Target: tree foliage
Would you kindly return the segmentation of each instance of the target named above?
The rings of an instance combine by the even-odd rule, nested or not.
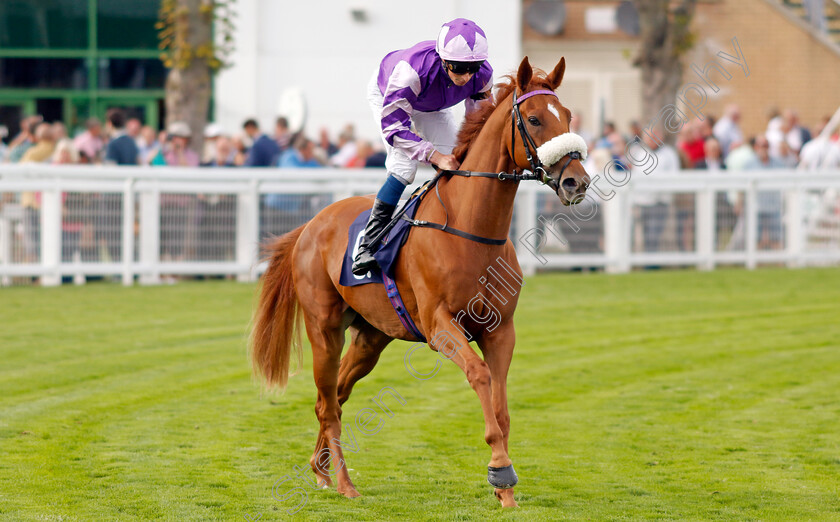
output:
[[[229,58],[234,48],[234,0],[161,0],[157,27],[159,40],[160,58],[166,67],[170,69],[166,82],[166,125],[176,121],[183,121],[189,125],[192,134],[191,149],[201,153],[203,140],[203,129],[207,123],[213,74],[230,65]]]

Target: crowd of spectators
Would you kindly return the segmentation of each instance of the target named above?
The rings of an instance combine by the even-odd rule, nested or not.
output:
[[[204,145],[200,155],[189,148],[194,132],[186,122],[173,122],[165,130],[157,131],[136,118],[128,118],[122,109],[112,109],[107,113],[105,125],[96,118],[87,119],[85,130],[70,138],[62,122],[45,123],[40,116],[27,117],[21,123],[21,132],[6,144],[4,139],[8,133],[5,127],[0,127],[0,163],[36,162],[62,164],[98,164],[209,167],[247,167],[314,168],[327,166],[352,168],[384,167],[385,151],[368,141],[356,138],[353,125],[347,125],[333,141],[325,128],[320,131],[316,140],[308,137],[302,132],[291,132],[285,117],[277,118],[272,135],[262,132],[256,119],[247,119],[238,132],[229,133],[216,123],[209,123],[203,131]]]
[[[658,146],[657,140],[650,140],[652,134],[662,135],[647,129],[642,129],[637,122],[630,122],[627,134],[619,133],[612,122],[605,122],[601,135],[597,137],[581,129],[582,125],[579,116],[573,116],[572,130],[583,136],[590,148],[590,166],[592,171],[601,171],[610,158],[628,169],[630,164],[626,157],[627,145],[638,136],[648,148],[655,150],[661,164],[663,154],[668,156],[665,166],[657,166],[657,170],[677,170],[684,169],[718,171],[723,170],[750,170],[774,168],[803,168],[808,169],[840,167],[840,142],[836,131],[826,139],[815,139],[829,121],[829,117],[825,117],[811,129],[802,125],[796,112],[790,109],[780,112],[774,109],[769,112],[766,132],[746,137],[740,126],[741,114],[738,105],[730,105],[719,119],[709,116],[702,120],[695,119],[686,123],[679,132],[674,146],[666,145]]]
[[[174,122],[161,132],[118,109],[109,110],[104,124],[93,117],[87,121],[84,130],[71,138],[62,122],[48,123],[36,116],[23,119],[19,135],[10,138],[0,126],[0,162],[20,163],[149,165],[154,166],[315,168],[328,166],[344,168],[385,167],[385,152],[368,141],[356,139],[352,125],[345,126],[335,140],[322,128],[315,139],[291,130],[285,117],[276,118],[273,130],[264,133],[255,119],[247,119],[234,133],[212,122],[203,129],[204,146],[200,154],[189,148],[194,132],[186,122]],[[590,173],[600,173],[613,160],[620,168],[633,174],[640,169],[627,159],[628,145],[637,138],[657,156],[656,172],[688,170],[715,172],[793,168],[840,168],[840,143],[837,132],[817,139],[829,119],[825,117],[811,129],[801,123],[795,110],[770,111],[765,131],[748,137],[742,130],[740,107],[731,104],[720,118],[709,117],[688,121],[677,134],[674,146],[657,140],[650,129],[644,129],[636,122],[629,122],[623,134],[612,121],[603,123],[601,133],[592,133],[578,113],[573,115],[570,129],[585,138],[590,150],[585,166]],[[661,250],[668,239],[681,251],[694,249],[694,196],[688,195],[646,192],[635,195],[636,219],[635,250],[653,252]],[[781,193],[772,191],[758,193],[759,243],[761,248],[778,248],[782,244]],[[202,205],[220,210],[218,198],[200,196],[195,202],[173,194],[160,206],[164,222],[172,224],[171,231],[190,229],[183,220],[201,222]],[[743,193],[731,192],[717,194],[717,223],[738,222],[732,231],[718,231],[718,237],[727,237],[728,249],[743,248]],[[306,214],[323,202],[308,202],[296,195],[271,194],[263,198],[261,216],[272,222],[290,221],[283,216]],[[185,238],[167,236],[163,230],[164,257],[175,259],[202,256],[182,247]],[[21,199],[28,231],[36,230],[40,202],[37,193],[23,193]],[[26,257],[34,257],[37,243],[34,231],[26,244],[31,246]],[[231,213],[234,206],[231,202],[220,201]],[[540,211],[552,213],[552,207]],[[187,245],[200,243],[186,240]]]
[[[582,135],[589,145],[590,151],[586,166],[588,172],[602,172],[611,159],[617,163],[619,170],[629,170],[634,176],[643,170],[627,159],[628,145],[638,137],[646,148],[656,153],[658,162],[654,171],[663,173],[687,170],[715,172],[784,169],[814,170],[820,168],[833,169],[840,168],[840,136],[836,130],[825,137],[819,137],[830,118],[826,117],[811,129],[801,123],[795,110],[787,109],[781,112],[774,109],[769,112],[765,132],[747,137],[741,129],[741,113],[738,105],[729,105],[720,119],[709,116],[702,120],[695,119],[688,122],[679,130],[674,146],[660,142],[663,132],[640,128],[637,122],[630,122],[627,135],[618,132],[612,122],[605,122],[601,135],[596,137],[584,131],[580,117],[573,116],[572,130]],[[679,250],[690,251],[694,249],[694,195],[641,192],[634,197],[637,211],[636,251],[659,252],[667,235]],[[781,249],[783,233],[782,216],[782,197],[780,191],[760,191],[757,195],[759,249]],[[727,238],[721,249],[743,249],[745,231],[743,193],[732,191],[717,194],[716,208],[719,228],[729,223],[729,231],[718,230],[717,238]]]

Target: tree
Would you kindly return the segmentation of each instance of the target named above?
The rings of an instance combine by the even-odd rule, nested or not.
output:
[[[233,49],[233,0],[161,0],[157,26],[161,59],[165,66],[170,69],[166,82],[166,126],[175,121],[183,121],[189,125],[193,137],[189,146],[200,155],[203,145],[203,132],[208,116],[212,76],[222,68],[229,65],[226,60]],[[217,35],[214,40],[214,22]]]
[[[642,103],[643,121],[654,121],[661,110],[668,105],[675,103],[678,90],[682,82],[683,65],[681,60],[683,55],[693,46],[694,36],[690,31],[689,26],[695,10],[696,0],[680,0],[676,2],[669,0],[634,0],[639,12],[641,46],[633,64],[641,69],[642,77]],[[673,135],[665,132],[666,141],[672,141]]]

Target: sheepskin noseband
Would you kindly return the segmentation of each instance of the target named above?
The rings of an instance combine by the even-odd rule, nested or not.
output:
[[[557,136],[537,148],[537,155],[540,161],[547,167],[553,165],[565,156],[572,152],[576,152],[580,153],[581,161],[585,160],[587,156],[587,146],[585,140],[580,136],[574,133],[569,132]]]

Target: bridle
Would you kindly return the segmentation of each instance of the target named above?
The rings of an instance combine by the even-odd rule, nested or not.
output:
[[[550,95],[557,98],[555,91],[544,89],[536,90],[523,94],[517,98],[515,87],[513,93],[513,104],[511,118],[511,156],[515,155],[515,136],[514,125],[518,128],[525,150],[527,158],[531,166],[531,171],[535,177],[529,179],[535,179],[551,187],[555,192],[559,191],[563,173],[573,160],[580,160],[582,155],[577,151],[572,151],[567,154],[568,159],[561,168],[560,173],[556,181],[548,175],[537,153],[537,147],[525,125],[519,107],[524,100],[536,95]]]
[[[524,170],[519,173],[516,169],[511,173],[502,172],[493,173],[456,170],[449,170],[441,171],[441,174],[449,174],[467,177],[492,177],[500,180],[527,181],[536,180],[550,187],[558,194],[563,173],[573,160],[582,160],[581,152],[574,150],[565,155],[567,159],[561,168],[560,173],[556,180],[549,175],[537,152],[538,147],[525,126],[520,110],[520,104],[532,96],[541,95],[550,95],[558,98],[554,90],[542,89],[527,92],[518,97],[515,87],[512,95],[511,126],[511,143],[510,154],[514,158],[517,130],[524,145],[526,157],[531,167],[530,172]]]

